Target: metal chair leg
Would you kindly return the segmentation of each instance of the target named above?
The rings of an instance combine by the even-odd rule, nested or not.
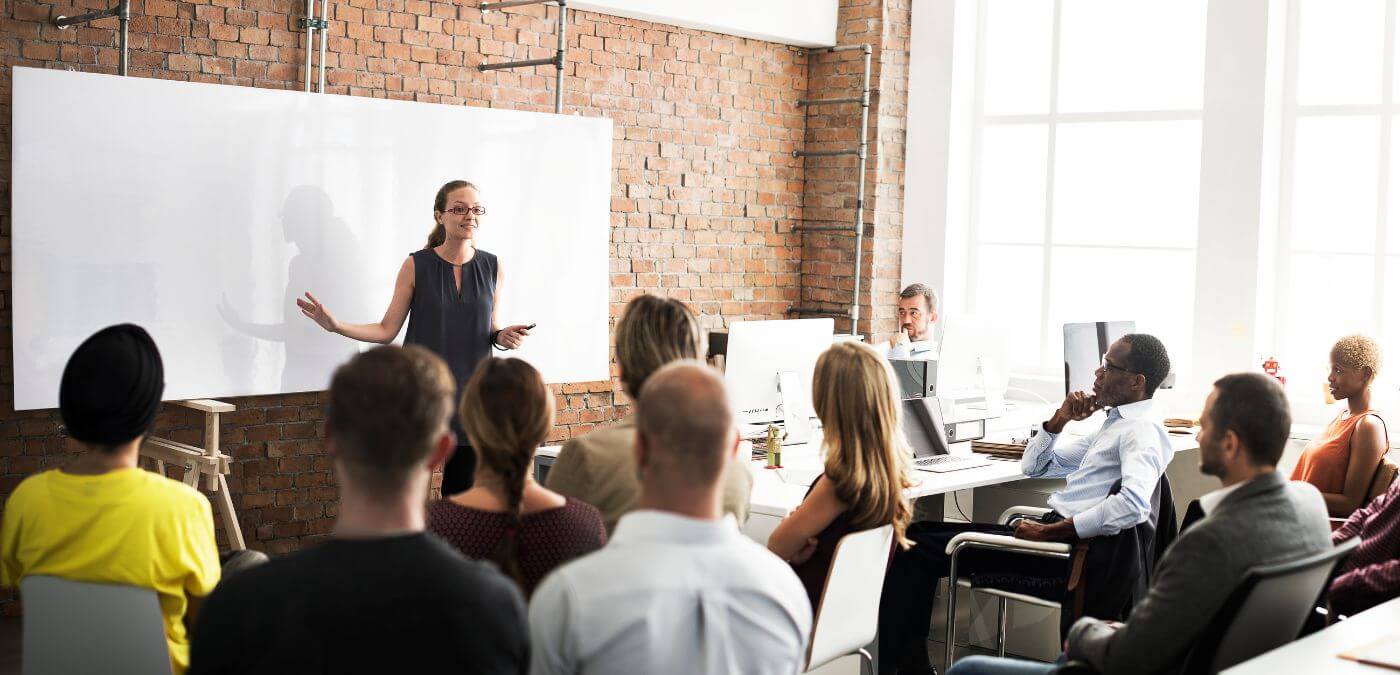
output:
[[[1007,628],[1008,621],[1007,610],[1007,599],[1004,597],[998,597],[998,623],[997,646],[997,655],[1004,658],[1006,654]]]
[[[958,587],[957,582],[957,550],[950,558],[950,573],[948,579],[947,617],[945,651],[945,660],[943,666],[945,671],[952,666],[954,658],[956,623],[955,619]]]

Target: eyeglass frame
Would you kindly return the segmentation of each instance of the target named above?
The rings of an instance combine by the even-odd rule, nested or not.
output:
[[[1123,366],[1118,365],[1108,361],[1106,353],[1105,355],[1101,356],[1099,368],[1108,372],[1117,371],[1134,375],[1139,374]]]
[[[486,207],[479,205],[470,207],[458,206],[443,210],[442,213],[449,213],[460,217],[465,216],[470,213],[479,217],[486,215]]]

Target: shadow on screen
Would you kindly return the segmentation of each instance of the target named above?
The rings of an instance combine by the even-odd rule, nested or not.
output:
[[[354,233],[343,218],[337,215],[329,195],[318,186],[302,185],[292,189],[283,202],[280,215],[283,237],[298,250],[289,262],[286,285],[280,298],[252,298],[252,303],[261,308],[274,301],[282,312],[282,320],[274,323],[261,323],[244,319],[246,315],[225,296],[220,298],[218,309],[220,316],[234,329],[257,340],[280,344],[284,355],[280,376],[282,393],[319,390],[327,386],[331,373],[356,347],[356,343],[341,336],[329,333],[301,314],[294,301],[309,289],[340,320],[363,321],[354,311],[363,303],[367,289],[364,284],[366,259]],[[225,366],[230,374],[254,372],[255,360],[270,356],[258,345],[236,340],[227,340],[221,346]]]

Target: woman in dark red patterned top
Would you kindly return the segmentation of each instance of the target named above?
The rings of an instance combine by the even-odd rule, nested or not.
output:
[[[536,448],[546,439],[553,424],[553,397],[535,368],[519,359],[484,359],[465,387],[459,413],[463,427],[478,457],[473,488],[430,505],[427,528],[453,545],[468,557],[495,561],[506,575],[514,579],[528,598],[541,580],[557,566],[602,547],[607,538],[601,516],[594,506],[552,492],[535,483],[531,469]]]

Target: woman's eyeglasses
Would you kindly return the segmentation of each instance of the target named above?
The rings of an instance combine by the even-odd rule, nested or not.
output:
[[[477,216],[484,216],[486,213],[486,207],[478,205],[473,207],[455,206],[446,210],[446,212],[457,216],[464,216],[470,213]]]

